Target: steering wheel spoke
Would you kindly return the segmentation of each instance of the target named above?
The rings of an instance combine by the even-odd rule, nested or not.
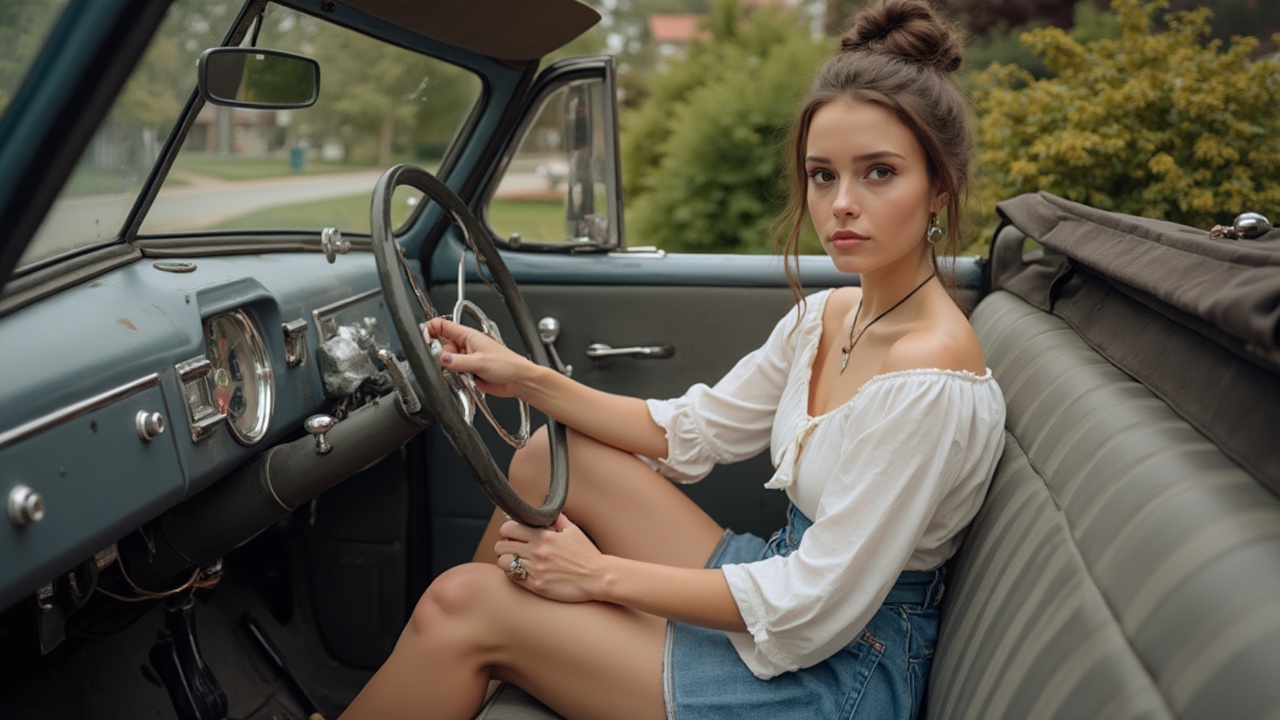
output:
[[[441,181],[420,168],[400,164],[387,170],[375,185],[371,217],[373,248],[383,291],[408,362],[422,388],[426,408],[432,414],[484,492],[509,516],[530,526],[545,527],[553,523],[563,507],[568,485],[568,460],[565,428],[553,420],[547,421],[551,453],[551,480],[548,495],[542,506],[532,506],[515,493],[472,423],[478,408],[502,438],[515,447],[522,447],[529,438],[529,406],[520,401],[520,429],[511,434],[497,420],[473,378],[441,368],[439,340],[432,339],[430,348],[416,320],[405,275],[420,304],[432,315],[431,305],[417,285],[391,230],[391,199],[397,187],[411,186],[439,205],[459,227],[467,245],[476,253],[478,271],[482,267],[505,307],[529,355],[537,363],[549,367],[548,357],[523,298],[491,239],[461,199]],[[459,272],[459,297],[454,309],[454,318],[471,317],[487,335],[501,342],[499,328],[478,306],[463,297],[463,273]]]
[[[445,370],[459,380],[469,398],[471,411],[473,417],[475,408],[479,409],[491,426],[506,443],[517,449],[524,447],[530,437],[530,414],[528,404],[520,399],[516,399],[520,416],[520,425],[515,433],[508,431],[496,417],[489,406],[486,394],[481,391],[470,374],[460,374]],[[469,317],[479,324],[479,330],[492,339],[505,346],[498,325],[491,320],[483,310],[469,300],[459,298],[451,318],[456,322],[461,322],[464,316]]]

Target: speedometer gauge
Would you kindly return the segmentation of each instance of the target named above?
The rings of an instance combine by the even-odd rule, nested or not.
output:
[[[212,366],[209,383],[216,411],[227,415],[230,432],[241,444],[252,445],[261,440],[267,429],[273,410],[273,377],[269,358],[261,336],[244,311],[235,310],[208,318],[204,325],[206,354]]]

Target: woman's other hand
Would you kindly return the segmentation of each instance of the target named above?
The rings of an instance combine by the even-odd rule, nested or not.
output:
[[[487,394],[502,397],[514,397],[517,393],[516,386],[523,368],[532,365],[530,361],[480,331],[443,318],[432,318],[426,325],[424,336],[429,345],[432,338],[438,339],[442,345],[441,366],[456,372],[472,374],[479,389]]]
[[[498,564],[520,586],[546,598],[562,602],[583,602],[599,599],[595,586],[601,578],[600,563],[603,556],[581,529],[561,513],[550,528],[532,528],[513,521],[505,522],[501,528],[502,539],[495,544],[495,552],[499,555]],[[525,575],[523,579],[513,578],[510,569],[518,553]]]

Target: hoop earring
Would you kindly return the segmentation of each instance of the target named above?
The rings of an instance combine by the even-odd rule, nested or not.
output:
[[[944,232],[939,226],[937,222],[937,213],[931,213],[929,223],[929,227],[926,232],[925,237],[926,241],[932,246],[937,246],[942,240],[944,236]]]

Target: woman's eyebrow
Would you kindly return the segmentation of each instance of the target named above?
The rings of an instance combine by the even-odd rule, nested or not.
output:
[[[906,160],[905,156],[893,151],[883,150],[856,155],[851,158],[855,163],[865,162],[889,158],[896,158],[902,160]],[[806,157],[806,163],[830,164],[832,162],[828,157],[810,155]]]

